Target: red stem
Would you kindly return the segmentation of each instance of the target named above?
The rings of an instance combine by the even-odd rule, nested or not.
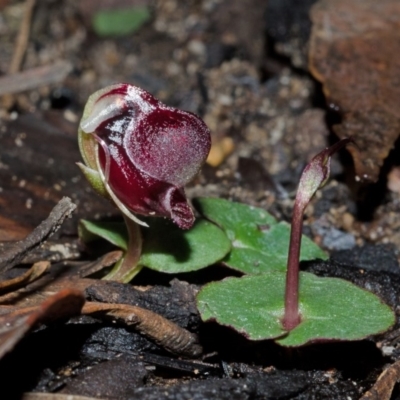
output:
[[[353,141],[352,138],[345,138],[316,155],[306,166],[301,176],[294,204],[288,257],[286,281],[285,296],[285,305],[284,316],[282,323],[285,330],[289,331],[295,328],[301,321],[301,317],[299,313],[299,264],[302,233],[303,217],[304,211],[317,189],[324,185],[329,176],[330,168],[330,156],[348,143]]]
[[[106,279],[113,280],[121,282],[127,282],[133,278],[143,267],[139,264],[140,257],[142,252],[142,237],[140,227],[136,222],[131,220],[127,216],[123,215],[126,224],[128,235],[128,247],[123,259],[118,262],[114,268],[106,278]]]
[[[299,262],[302,234],[303,216],[304,208],[298,202],[296,197],[293,213],[291,228],[291,232],[288,256],[285,296],[285,308],[284,317],[282,322],[285,330],[289,331],[295,328],[301,321],[299,313]]]
[[[129,274],[131,279],[141,270],[139,269],[136,273],[135,269],[138,269],[138,264],[141,256],[142,250],[142,237],[140,227],[135,221],[133,221],[124,215],[125,223],[127,227],[129,240],[128,243],[128,248],[121,266],[120,271],[121,275],[123,275],[125,279]]]

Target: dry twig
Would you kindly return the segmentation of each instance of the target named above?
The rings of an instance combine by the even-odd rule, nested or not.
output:
[[[104,303],[86,302],[82,310],[82,314],[110,318],[134,327],[138,331],[172,353],[188,357],[198,357],[202,352],[202,348],[198,341],[197,335],[194,334],[179,326],[158,314],[140,307],[123,304],[110,304]]]
[[[20,70],[26,51],[28,45],[31,23],[33,12],[35,6],[36,0],[26,0],[25,5],[25,12],[21,24],[17,39],[16,41],[14,53],[8,70],[8,74],[11,75],[16,74]],[[13,96],[9,91],[4,98],[3,103],[6,108],[10,108],[13,103]]]
[[[24,273],[12,279],[0,282],[0,293],[4,292],[8,292],[16,289],[22,286],[24,286],[36,280],[42,276],[50,267],[50,261],[41,261],[36,263],[28,270]]]
[[[390,400],[392,392],[395,384],[400,381],[400,361],[397,361],[385,370],[383,371],[374,385],[368,392],[366,392],[360,400]]]
[[[18,35],[12,60],[9,67],[8,74],[14,74],[20,70],[25,53],[28,45],[31,22],[33,11],[35,6],[36,0],[26,0],[25,5],[25,12],[23,17]]]
[[[2,272],[10,269],[21,261],[27,253],[39,245],[58,230],[65,218],[69,217],[76,207],[69,197],[64,197],[53,209],[47,219],[45,220],[38,226],[24,239],[15,243],[1,254],[0,259],[0,272]]]
[[[71,63],[65,60],[61,60],[54,63],[54,64],[42,66],[6,76],[0,78],[0,96],[24,91],[34,89],[41,86],[59,82],[63,80],[73,68]]]
[[[101,400],[100,398],[96,397],[96,398],[84,396],[75,395],[71,394],[51,393],[50,393],[29,392],[31,393],[24,393],[21,399],[22,400]]]

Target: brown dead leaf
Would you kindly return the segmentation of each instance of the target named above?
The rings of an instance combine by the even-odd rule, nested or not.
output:
[[[359,400],[390,400],[392,392],[395,384],[400,381],[400,361],[397,361],[385,370],[379,377],[377,381],[371,389],[363,395],[363,397]]]
[[[120,259],[122,252],[117,250],[108,253],[91,262],[64,262],[52,265],[47,274],[19,289],[12,292],[0,296],[0,304],[16,307],[36,306],[46,299],[47,297],[56,293],[63,289],[72,288],[84,291],[87,287],[99,282],[98,280],[83,278],[107,267],[111,266]]]
[[[64,289],[75,289],[83,291],[88,287],[98,281],[93,279],[78,278],[77,276],[72,277],[60,275],[61,276],[53,276],[49,273],[25,287],[4,295],[0,297],[0,315],[2,307],[11,307],[15,308],[26,307],[35,307],[47,298]]]
[[[376,181],[382,164],[400,133],[400,86],[399,82],[400,70],[400,58],[396,56],[400,51],[400,3],[396,0],[355,0],[351,1],[343,0],[332,1],[321,0],[311,9],[311,17],[313,24],[310,46],[309,68],[314,77],[322,82],[324,92],[331,106],[340,110],[343,118],[342,123],[333,127],[339,138],[353,137],[358,146],[348,146],[353,157],[358,180]]]
[[[36,280],[42,276],[50,267],[50,262],[46,261],[42,261],[36,263],[28,270],[23,274],[15,278],[0,282],[0,292],[8,292],[14,290],[19,287],[26,285]]]
[[[91,262],[87,263],[80,268],[79,269],[78,273],[80,277],[86,277],[95,273],[107,267],[111,267],[120,260],[123,255],[123,252],[119,250],[115,250],[110,252]]]
[[[84,303],[84,298],[82,292],[74,289],[65,289],[46,299],[40,306],[15,309],[11,308],[9,313],[1,315],[0,320],[1,325],[0,334],[0,359],[15,346],[26,333],[39,323],[44,323],[78,314]]]

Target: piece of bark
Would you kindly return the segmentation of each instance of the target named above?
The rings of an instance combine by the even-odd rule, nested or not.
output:
[[[0,255],[0,271],[4,271],[8,270],[20,262],[26,255],[30,251],[38,246],[59,229],[64,220],[69,217],[76,207],[76,206],[68,197],[64,197],[53,209],[47,219],[42,222],[37,228],[24,239],[14,244]]]
[[[313,25],[310,41],[309,67],[311,72],[323,85],[323,90],[331,108],[339,110],[343,118],[341,123],[333,127],[339,138],[352,136],[356,144],[348,147],[354,159],[357,180],[377,181],[380,168],[400,133],[400,110],[398,106],[400,99],[400,58],[393,55],[400,54],[400,3],[396,0],[382,0],[378,2],[371,0],[339,0],[335,1],[321,0],[312,7],[311,14]]]
[[[196,286],[174,279],[170,283],[170,287],[158,285],[144,290],[128,284],[124,284],[116,282],[100,280],[96,281],[86,289],[87,300],[105,303],[116,303],[137,306],[150,310],[160,315],[182,327],[192,331],[196,331],[201,323],[200,317],[196,305],[195,297],[198,290]],[[168,307],[164,306],[168,303]]]
[[[277,370],[270,373],[255,373],[249,374],[244,378],[233,379],[231,378],[214,378],[174,384],[167,387],[144,387],[135,389],[132,393],[131,398],[137,400],[170,400],[185,399],[208,400],[249,400],[253,399],[274,400],[282,400],[299,397],[297,395],[305,391],[308,385],[306,375],[303,371],[281,371]]]
[[[21,264],[32,264],[44,260],[54,263],[71,260],[75,260],[82,257],[82,253],[84,249],[82,242],[78,239],[74,239],[69,237],[61,240],[54,240],[52,239],[48,240],[40,246],[27,254],[21,262]],[[8,245],[8,242],[2,242],[0,245],[0,252]]]
[[[0,199],[0,241],[21,240],[47,217],[54,206],[65,196],[69,197],[79,206],[72,218],[65,221],[62,227],[52,239],[56,239],[62,235],[76,235],[76,229],[79,219],[107,216],[117,213],[110,202],[96,195],[83,176],[76,164],[81,158],[78,147],[76,134],[67,133],[53,123],[48,123],[40,114],[32,114],[20,115],[17,119],[2,125],[0,131],[1,152],[0,157],[0,180],[1,184]],[[58,120],[65,120],[63,113],[58,112]],[[77,121],[73,130],[77,132]]]
[[[159,355],[146,352],[148,353],[143,353],[140,357],[141,360],[147,364],[156,366],[157,367],[161,367],[164,369],[172,371],[178,371],[182,373],[191,374],[195,376],[201,376],[220,375],[222,371],[221,370],[221,365],[217,364],[211,364],[195,360],[185,360],[169,357]]]
[[[61,389],[61,393],[76,394],[80,395],[93,396],[97,398],[116,399],[127,399],[132,398],[130,395],[133,390],[143,385],[148,373],[143,362],[132,356],[122,355],[122,356],[92,366],[79,373],[68,382],[66,383],[65,387]]]

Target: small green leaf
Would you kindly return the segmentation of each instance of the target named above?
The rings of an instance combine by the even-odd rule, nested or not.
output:
[[[144,244],[142,256],[140,260],[140,264],[152,269],[162,272],[169,273],[176,273],[187,272],[197,270],[213,264],[223,259],[230,250],[230,242],[223,231],[213,224],[203,219],[197,219],[193,227],[189,230],[185,231],[179,228],[170,221],[157,218],[149,221],[150,228],[142,230],[144,237]]]
[[[290,225],[284,222],[277,222],[275,218],[263,209],[216,198],[200,198],[195,200],[194,204],[201,214],[222,228],[232,242],[232,252],[222,261],[227,265],[246,274],[257,274],[273,270],[286,270],[289,240],[290,236]],[[327,259],[326,253],[307,237],[303,236],[301,251],[301,260],[319,259]]]
[[[96,239],[101,238],[106,240],[116,246],[126,251],[127,250],[128,240],[127,231],[124,222],[95,222],[84,220],[80,220],[78,229],[78,233],[80,238],[83,242],[87,243]]]
[[[231,246],[230,242],[223,231],[215,225],[203,219],[197,219],[193,227],[186,231],[181,229],[168,220],[157,218],[148,218],[149,228],[143,228],[142,232],[144,240],[142,254],[138,265],[166,273],[177,273],[193,271],[209,266],[223,259],[230,250]],[[124,222],[92,222],[81,219],[79,227],[79,236],[86,243],[100,237],[126,251],[128,244],[127,231]]]
[[[94,15],[92,23],[94,31],[100,36],[123,36],[137,31],[143,24],[149,20],[151,15],[148,6],[134,6],[134,7],[122,9],[112,9],[99,11]]]
[[[386,305],[375,295],[344,280],[336,278],[322,278],[303,271],[300,275],[300,309],[303,321],[289,333],[284,332],[281,323],[284,313],[284,291],[286,275],[284,272],[276,271],[254,276],[245,276],[241,278],[230,278],[204,286],[197,296],[197,305],[203,320],[214,320],[223,325],[229,326],[253,340],[276,339],[279,344],[286,346],[300,346],[310,342],[321,340],[358,340],[387,330],[394,322],[394,315],[391,309]]]

